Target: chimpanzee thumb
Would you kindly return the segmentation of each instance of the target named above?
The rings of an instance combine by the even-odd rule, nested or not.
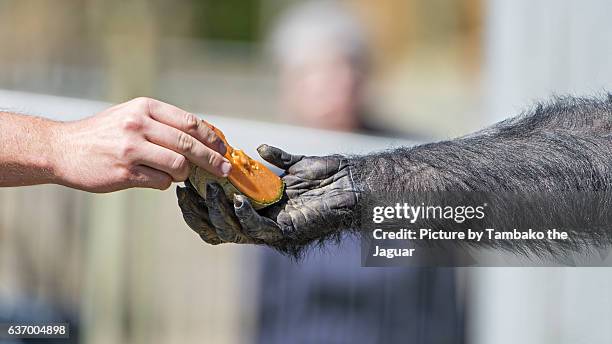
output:
[[[288,169],[293,165],[303,159],[305,157],[302,155],[293,155],[282,150],[278,148],[264,144],[261,144],[257,149],[260,156],[265,160],[275,166],[284,170]]]

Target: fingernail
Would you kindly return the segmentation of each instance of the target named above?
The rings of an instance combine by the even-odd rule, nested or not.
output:
[[[224,156],[227,151],[225,144],[221,141],[219,141],[218,148],[218,152]]]
[[[244,203],[242,199],[238,197],[235,197],[234,200],[234,205],[235,209],[240,209],[242,207]]]
[[[226,177],[228,176],[231,169],[231,163],[230,165],[229,161],[224,161],[221,166],[221,171],[224,177]]]
[[[266,144],[262,144],[257,147],[257,151],[261,156],[262,152],[264,152],[268,147],[268,145]]]

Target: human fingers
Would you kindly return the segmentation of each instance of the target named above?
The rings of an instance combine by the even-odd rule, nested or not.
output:
[[[184,181],[188,178],[190,171],[189,161],[182,155],[164,147],[146,141],[140,145],[138,151],[135,155],[135,164],[144,165],[166,173],[171,176],[173,181],[178,182]]]
[[[207,146],[189,134],[167,125],[154,121],[147,121],[145,128],[145,136],[147,140],[151,142],[166,148],[186,157],[191,162],[203,168],[213,174],[220,177],[226,177],[229,173],[231,169],[231,165],[229,161],[216,151]]]
[[[172,182],[172,177],[168,174],[150,167],[142,165],[137,165],[132,167],[129,171],[129,175],[126,179],[129,184],[128,188],[129,187],[137,187],[150,188],[162,190],[169,188]]]
[[[226,148],[222,140],[215,134],[210,125],[195,115],[189,112],[172,105],[156,100],[148,98],[138,100],[143,103],[150,117],[159,122],[177,129],[188,134],[208,147],[218,152],[222,155],[226,153]]]

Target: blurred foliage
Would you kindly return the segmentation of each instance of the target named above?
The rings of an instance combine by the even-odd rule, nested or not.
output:
[[[225,0],[221,1],[209,0],[193,1],[193,33],[195,37],[216,40],[241,41],[254,41],[261,37],[260,9],[261,5],[261,0]]]

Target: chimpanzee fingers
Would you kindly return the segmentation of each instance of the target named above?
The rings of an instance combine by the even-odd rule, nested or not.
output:
[[[253,243],[254,241],[242,233],[241,226],[234,212],[233,206],[230,203],[223,191],[222,187],[217,183],[211,182],[206,185],[206,203],[208,207],[208,212],[210,221],[215,229],[217,234],[221,240],[225,242],[242,243]]]
[[[245,233],[253,238],[261,240],[268,244],[271,244],[280,240],[283,238],[282,232],[279,226],[271,219],[261,216],[255,211],[247,198],[242,195],[234,195],[234,211]]]
[[[190,228],[195,232],[206,242],[210,244],[215,245],[222,243],[209,220],[208,210],[204,201],[190,185],[185,186],[187,187],[177,187],[176,192],[178,200],[178,204],[181,210],[183,218]]]
[[[262,144],[256,149],[261,157],[268,162],[286,171],[290,167],[305,157],[302,155],[293,155],[286,152],[278,148],[264,144]]]

